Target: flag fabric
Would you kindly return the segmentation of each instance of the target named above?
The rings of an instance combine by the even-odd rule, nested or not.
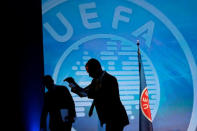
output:
[[[139,113],[139,131],[153,131],[152,120],[151,115],[151,111],[150,109],[149,100],[147,86],[145,76],[144,69],[141,57],[140,49],[139,48],[139,43],[138,45],[138,55],[139,71],[140,87],[140,93],[139,100],[140,98]]]

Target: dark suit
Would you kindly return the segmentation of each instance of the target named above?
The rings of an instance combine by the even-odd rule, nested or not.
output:
[[[119,93],[119,89],[118,84],[116,78],[106,72],[102,72],[103,76],[99,76],[101,77],[98,79],[93,79],[90,85],[85,88],[84,89],[85,92],[87,92],[88,98],[94,99],[94,102],[99,119],[101,123],[102,126],[104,122],[105,124],[106,122],[106,130],[109,131],[122,131],[125,125],[129,124],[128,117],[126,113],[125,109],[120,100]],[[78,92],[74,92],[78,94],[80,93]]]
[[[74,122],[75,121],[70,121],[66,123],[64,122],[63,121],[64,117],[63,119],[61,115],[60,109],[68,109],[68,118],[74,118],[76,115],[74,102],[70,93],[66,87],[62,86],[55,86],[55,89],[52,91],[48,92],[45,94],[43,111],[41,117],[41,128],[47,127],[46,126],[46,118],[49,111],[50,119],[50,121],[49,126],[51,130],[52,131],[61,131],[70,130],[71,126],[72,126],[72,122]]]

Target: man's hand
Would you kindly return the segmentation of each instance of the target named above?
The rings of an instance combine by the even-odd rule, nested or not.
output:
[[[69,87],[71,87],[71,91],[77,94],[81,97],[83,97],[87,96],[87,94],[84,90],[84,89],[79,86],[72,77],[68,77],[65,79],[63,80],[69,83]]]
[[[72,77],[68,77],[65,79],[63,80],[69,83],[69,87],[74,88],[77,86],[77,85],[73,78]]]
[[[73,83],[74,85],[75,82],[73,78],[72,77],[68,77],[65,79],[63,80],[69,83]]]

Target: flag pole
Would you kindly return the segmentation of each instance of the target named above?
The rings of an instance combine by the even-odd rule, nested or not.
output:
[[[140,85],[139,90],[139,131],[153,131],[152,121],[151,114],[150,106],[149,102],[148,91],[146,82],[145,73],[142,61],[139,45],[140,45],[139,40],[137,40],[138,52],[138,56],[139,72],[139,81]]]
[[[141,71],[141,62],[140,62],[140,49],[139,46],[140,46],[139,40],[137,40],[137,48],[138,48],[137,54],[138,54],[139,79],[141,79],[141,77],[140,77],[140,71]],[[140,96],[141,97],[141,82],[140,82],[140,86],[139,86],[139,131],[141,127],[141,121],[140,118],[141,118]],[[141,80],[140,80],[141,81]]]

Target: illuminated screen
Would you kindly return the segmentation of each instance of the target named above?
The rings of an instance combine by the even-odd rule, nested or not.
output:
[[[197,123],[197,66],[196,68],[197,52],[196,38],[197,34],[197,19],[196,14],[197,10],[195,6],[197,2],[180,0],[182,1],[169,0],[163,1],[147,0],[149,1],[137,0],[85,0],[81,1],[73,0],[42,0],[43,29],[44,51],[44,73],[52,76],[56,84],[66,86],[70,90],[67,83],[63,81],[65,77],[72,76],[81,87],[86,87],[92,80],[86,72],[84,65],[91,58],[95,58],[100,61],[103,69],[117,78],[119,86],[120,97],[129,118],[130,124],[124,128],[124,131],[135,131],[139,130],[139,74],[136,41],[139,39],[147,86],[149,93],[150,105],[153,122],[153,127],[155,131],[195,131]],[[75,105],[77,116],[76,120],[72,128],[73,131],[100,131],[105,130],[105,127],[101,127],[95,110],[92,117],[88,117],[88,112],[93,100],[86,98],[81,98],[71,92]]]

